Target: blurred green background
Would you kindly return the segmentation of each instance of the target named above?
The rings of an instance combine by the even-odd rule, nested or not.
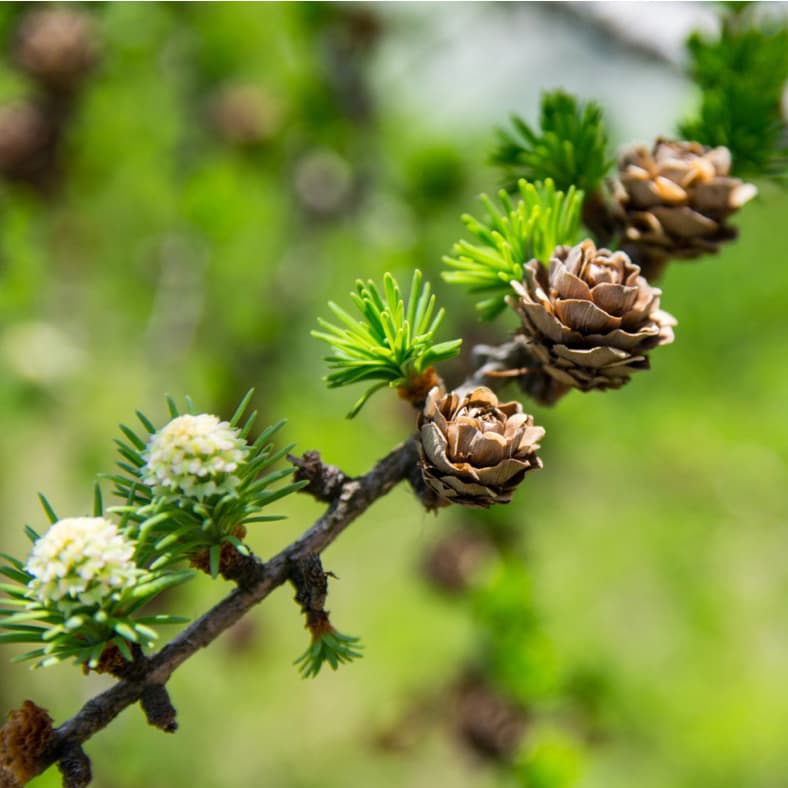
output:
[[[617,143],[668,133],[697,97],[668,58],[618,40],[592,19],[538,5],[108,4],[67,8],[89,18],[81,40],[97,63],[76,85],[45,94],[19,63],[19,33],[34,8],[19,3],[1,7],[0,166],[9,175],[0,188],[0,549],[24,555],[22,524],[45,525],[35,494],[43,490],[63,517],[88,511],[94,473],[112,470],[115,427],[139,408],[162,421],[165,391],[226,417],[250,385],[263,420],[289,419],[281,436],[354,474],[362,472],[412,430],[412,413],[394,395],[379,393],[353,422],[343,419],[357,392],[324,390],[321,346],[308,335],[329,298],[346,305],[354,279],[391,272],[406,281],[414,265],[428,273],[450,315],[442,338],[501,341],[515,318],[487,327],[476,323],[469,298],[439,282],[440,258],[463,233],[458,215],[476,209],[475,194],[496,189],[498,175],[486,165],[493,130],[512,110],[534,119],[540,90],[562,86],[604,103]],[[761,183],[761,196],[738,220],[742,238],[713,258],[668,269],[662,306],[679,318],[676,343],[653,354],[653,369],[617,392],[568,396],[553,409],[532,408],[546,431],[543,472],[528,479],[509,508],[472,517],[450,509],[428,516],[404,485],[377,504],[325,554],[325,565],[342,579],[332,583],[328,605],[338,629],[363,636],[365,659],[305,682],[291,664],[308,642],[289,588],[280,589],[246,621],[176,673],[170,686],[181,724],[174,738],[147,727],[139,711],[131,708],[87,745],[100,788],[143,786],[509,786],[607,788],[781,788],[788,784],[788,626],[788,497],[786,194]],[[458,730],[452,690],[471,665],[484,665],[493,686],[525,711],[513,769],[481,757]],[[426,582],[422,566],[434,543],[460,528],[519,535],[519,547],[483,564],[470,593],[450,595]],[[33,672],[0,661],[0,707],[11,708],[32,697],[61,722],[107,683],[68,666]],[[257,527],[248,542],[264,558],[288,543],[322,511],[312,500],[293,495],[279,507],[289,520]],[[172,604],[197,616],[229,589],[206,578],[191,584]],[[35,99],[51,120],[31,154],[29,118],[18,107]],[[655,30],[692,4],[640,6]],[[33,785],[60,784],[54,769]]]

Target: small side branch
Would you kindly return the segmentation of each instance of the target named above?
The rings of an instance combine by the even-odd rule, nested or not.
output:
[[[361,646],[359,638],[341,633],[335,629],[330,620],[329,612],[325,607],[328,590],[328,576],[336,577],[333,573],[324,571],[319,555],[312,553],[295,561],[291,568],[290,580],[296,591],[295,599],[306,619],[306,627],[311,633],[311,643],[304,652],[295,662],[303,677],[316,677],[327,662],[335,671],[339,665],[359,658]]]

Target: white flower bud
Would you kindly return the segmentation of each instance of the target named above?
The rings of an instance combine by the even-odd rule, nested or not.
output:
[[[25,569],[34,577],[28,584],[30,595],[43,603],[54,602],[66,613],[75,603],[97,605],[108,599],[116,598],[123,589],[133,586],[144,573],[133,561],[134,544],[119,532],[116,525],[101,517],[79,517],[59,520],[35,543]]]
[[[143,481],[158,493],[169,494],[175,493],[200,499],[217,493],[231,492],[238,484],[241,479],[234,473],[247,457],[248,448],[236,429],[227,422],[208,414],[193,415],[185,414],[177,417],[152,436],[143,455],[146,461],[143,471]]]

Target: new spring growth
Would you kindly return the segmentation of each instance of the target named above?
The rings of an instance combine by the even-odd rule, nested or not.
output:
[[[357,318],[332,302],[327,305],[341,325],[317,319],[323,331],[313,331],[311,335],[331,345],[335,353],[325,358],[332,370],[324,379],[331,388],[362,382],[376,381],[355,404],[348,416],[355,416],[371,395],[384,386],[399,388],[417,387],[418,382],[425,377],[433,378],[432,365],[457,355],[461,345],[460,339],[436,343],[435,336],[444,316],[443,308],[436,312],[436,299],[429,283],[423,283],[421,271],[415,270],[407,300],[403,299],[398,283],[391,274],[385,273],[382,293],[371,279],[366,283],[358,279],[351,298],[363,319]]]
[[[558,90],[544,93],[542,97],[539,129],[534,129],[517,116],[511,118],[513,131],[498,129],[498,144],[491,157],[491,162],[502,168],[506,179],[506,188],[514,193],[517,189],[518,181],[523,178],[533,182],[552,178],[557,188],[566,191],[572,186],[589,194],[599,187],[614,162],[607,154],[607,133],[600,105],[593,101],[583,104],[570,94]]]
[[[442,274],[445,281],[466,286],[471,293],[478,293],[486,296],[475,305],[482,319],[491,320],[506,308],[506,296],[513,293],[511,281],[522,282],[525,264],[534,258],[546,265],[558,245],[573,244],[578,240],[583,193],[572,186],[565,192],[557,190],[553,181],[548,178],[544,182],[530,183],[521,179],[518,185],[520,198],[515,205],[505,190],[498,193],[503,212],[484,194],[479,198],[487,212],[483,221],[468,214],[463,215],[462,220],[468,229],[481,242],[476,244],[463,240],[453,246],[453,255],[444,257],[444,261],[453,269]]]

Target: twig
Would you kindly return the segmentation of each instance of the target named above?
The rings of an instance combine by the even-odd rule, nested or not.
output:
[[[148,687],[157,685],[163,687],[175,670],[201,648],[205,647],[239,620],[251,608],[267,597],[274,589],[287,581],[293,562],[309,554],[320,554],[354,520],[379,498],[384,496],[397,484],[408,477],[417,460],[417,446],[415,438],[411,438],[383,458],[367,474],[355,479],[345,478],[325,512],[302,536],[265,563],[257,559],[253,578],[246,575],[244,585],[236,588],[214,607],[194,622],[157,653],[146,659],[138,677],[123,680],[88,701],[79,712],[54,731],[46,751],[36,764],[38,774],[77,751],[78,747],[107,725],[125,708],[140,700]]]

